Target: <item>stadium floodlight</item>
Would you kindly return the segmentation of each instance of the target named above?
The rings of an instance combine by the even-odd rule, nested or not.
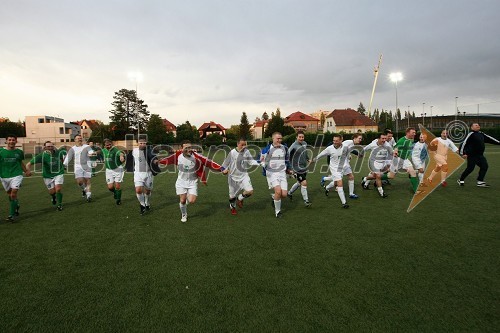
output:
[[[404,78],[403,77],[401,72],[394,72],[390,74],[390,80],[395,83],[396,99],[396,108],[395,112],[396,124],[396,136],[397,136],[399,131],[398,124],[398,114],[397,116],[398,108],[398,81],[400,81]]]

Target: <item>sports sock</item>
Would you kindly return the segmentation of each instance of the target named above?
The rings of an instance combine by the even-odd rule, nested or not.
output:
[[[301,193],[304,201],[308,201],[308,197],[307,186],[301,186]]]
[[[416,192],[418,187],[418,178],[416,177],[410,177],[410,182],[412,186],[414,192]]]
[[[144,194],[141,193],[141,194],[136,193],[136,195],[139,201],[142,206],[145,206],[145,201]]]
[[[337,187],[337,189],[338,195],[343,205],[344,203],[345,205],[346,201],[345,194],[343,188],[341,187]]]
[[[86,193],[86,197],[89,198],[91,197],[91,192],[89,191],[87,192]]]
[[[433,169],[429,177],[427,178],[432,181],[435,176],[435,175],[438,173],[434,170]]]
[[[245,197],[245,196],[240,193],[241,194],[239,194],[237,199],[240,201],[243,201]]]
[[[424,174],[422,173],[418,173],[419,182],[422,183],[423,181]]]
[[[18,206],[18,200],[13,199],[15,200],[10,200],[10,207],[9,214],[10,216],[14,216],[15,214],[15,212]]]
[[[301,185],[297,182],[295,183],[294,183],[289,192],[289,194],[293,194],[293,192],[295,192],[298,188]]]
[[[235,204],[236,198],[233,198],[229,199],[230,204],[230,208],[235,208],[236,206]]]
[[[281,207],[281,199],[279,200],[274,200],[275,208],[275,213],[276,215],[279,211],[280,213]]]
[[[327,176],[323,177],[323,179],[325,182],[328,181],[332,181],[333,180],[331,176]]]
[[[179,205],[181,212],[182,215],[187,215],[187,204],[185,204],[179,203]]]
[[[377,187],[377,189],[380,195],[383,195],[384,194],[383,187]]]
[[[114,188],[110,188],[112,189],[108,188],[109,191],[113,193],[117,192],[116,191],[116,189]]]
[[[388,180],[389,178],[388,179],[388,174],[386,173],[382,175],[381,179],[384,180]]]
[[[354,193],[354,180],[348,180],[349,195],[353,195]]]
[[[150,200],[151,194],[144,194],[144,200],[145,206],[149,206],[150,202]]]
[[[63,194],[61,192],[57,192],[56,195],[58,205],[61,205],[62,203]]]
[[[326,190],[330,190],[331,189],[335,186],[333,181],[326,186]]]
[[[122,189],[121,191],[121,189],[117,189],[115,190],[116,198],[116,199],[121,200]]]
[[[442,171],[441,174],[441,182],[442,182],[446,181],[447,173],[447,172]]]

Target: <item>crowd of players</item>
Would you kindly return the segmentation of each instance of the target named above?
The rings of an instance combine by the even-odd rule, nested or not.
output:
[[[348,198],[355,200],[360,197],[355,193],[354,174],[350,164],[351,154],[361,157],[370,152],[368,160],[370,173],[361,180],[361,186],[367,190],[373,180],[381,198],[387,198],[382,182],[387,182],[399,172],[407,172],[413,191],[418,195],[420,187],[433,183],[439,173],[441,186],[447,187],[448,152],[456,153],[469,161],[458,182],[463,187],[466,178],[473,170],[476,165],[480,167],[477,183],[477,187],[488,187],[484,180],[488,165],[484,155],[484,142],[500,144],[497,140],[481,132],[479,124],[473,123],[470,132],[459,150],[449,138],[446,130],[441,131],[441,136],[428,143],[426,135],[422,132],[415,143],[416,129],[407,128],[405,136],[395,142],[392,131],[387,130],[379,134],[377,139],[362,147],[362,134],[354,134],[352,139],[344,141],[342,135],[333,135],[333,142],[313,158],[302,131],[297,132],[296,141],[289,147],[282,143],[283,137],[278,131],[272,135],[272,143],[263,149],[257,159],[248,151],[246,138],[239,139],[236,147],[229,152],[221,165],[198,153],[189,141],[182,142],[183,148],[164,158],[158,157],[148,145],[145,138],[139,138],[138,147],[127,153],[114,146],[112,140],[104,139],[104,148],[98,151],[90,145],[84,144],[81,135],[75,136],[75,145],[68,150],[56,148],[51,141],[44,142],[43,151],[24,164],[24,152],[16,147],[17,137],[7,136],[6,147],[0,149],[0,179],[9,199],[9,214],[6,220],[14,222],[20,207],[17,195],[23,180],[23,174],[28,177],[32,174],[31,169],[34,164],[40,164],[44,183],[52,199],[52,203],[60,212],[63,208],[63,193],[64,173],[73,161],[75,179],[85,200],[92,202],[91,184],[96,158],[102,158],[106,168],[105,175],[107,186],[117,205],[121,205],[122,191],[121,187],[125,170],[133,172],[136,196],[139,202],[141,216],[150,210],[151,195],[155,176],[163,171],[161,166],[176,165],[178,174],[175,186],[178,197],[182,223],[188,221],[187,206],[196,202],[199,182],[206,183],[208,170],[227,174],[229,191],[229,206],[231,214],[237,215],[237,208],[242,208],[244,200],[253,195],[253,187],[248,171],[253,166],[261,166],[271,193],[274,216],[282,218],[282,198],[293,198],[293,193],[299,189],[306,208],[312,204],[308,197],[307,174],[311,164],[327,156],[329,174],[320,180],[327,197],[333,189],[337,194],[344,209],[349,207],[344,189],[343,178],[347,176],[349,193]],[[428,178],[424,179],[425,164],[430,155],[435,160],[435,166]],[[292,175],[296,181],[288,192],[288,180]]]

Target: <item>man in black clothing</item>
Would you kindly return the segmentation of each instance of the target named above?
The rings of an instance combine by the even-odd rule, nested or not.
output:
[[[480,125],[474,122],[471,126],[471,131],[462,144],[460,150],[460,155],[467,159],[467,166],[460,178],[457,182],[460,186],[464,186],[465,182],[464,181],[467,176],[473,171],[476,165],[480,168],[477,180],[477,187],[489,187],[489,185],[485,183],[484,178],[488,169],[488,164],[486,159],[483,154],[485,150],[485,143],[500,145],[500,141],[480,131]]]

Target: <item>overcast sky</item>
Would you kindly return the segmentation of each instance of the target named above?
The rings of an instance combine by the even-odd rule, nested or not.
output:
[[[122,88],[135,89],[127,74],[131,71],[141,71],[144,78],[138,85],[138,94],[149,106],[150,112],[158,114],[176,124],[189,120],[196,125],[212,120],[227,126],[238,123],[242,112],[246,111],[251,121],[265,111],[270,113],[280,107],[284,116],[298,110],[307,113],[338,108],[357,108],[361,101],[368,108],[373,82],[373,70],[382,52],[383,58],[372,108],[395,109],[395,88],[388,78],[390,72],[401,71],[405,79],[398,84],[399,107],[403,112],[409,108],[420,116],[423,102],[428,116],[433,105],[433,114],[453,114],[456,95],[460,111],[475,112],[480,102],[480,112],[500,112],[500,18],[500,0],[349,1],[219,0],[148,1],[106,0],[64,1],[0,0],[0,116],[23,120],[26,115],[53,115],[63,117],[67,121],[87,118],[108,121],[114,92]]]

